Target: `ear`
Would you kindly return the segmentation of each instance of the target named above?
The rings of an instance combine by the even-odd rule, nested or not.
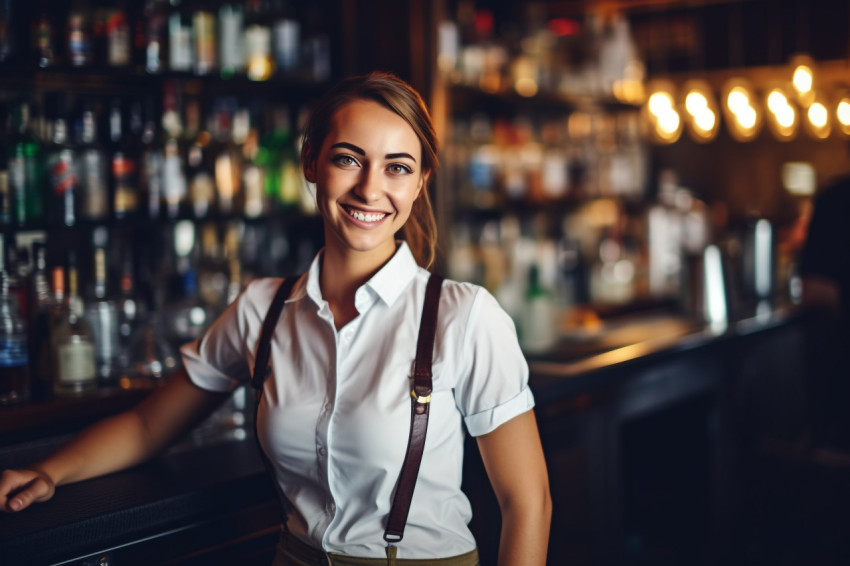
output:
[[[313,156],[309,142],[307,142],[302,150],[303,155],[312,157],[309,160],[303,167],[306,180],[311,183],[316,183],[316,160]]]
[[[304,167],[304,174],[307,181],[311,183],[316,183],[316,161],[311,159]]]
[[[418,199],[419,193],[423,190],[427,190],[429,183],[432,171],[430,169],[423,171],[423,172],[420,178],[420,181],[416,196]]]

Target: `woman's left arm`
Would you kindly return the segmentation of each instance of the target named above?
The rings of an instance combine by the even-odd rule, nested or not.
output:
[[[547,553],[552,507],[547,470],[534,412],[530,410],[506,422],[491,432],[478,437],[477,441],[483,462],[500,506],[502,521],[498,566],[545,566]]]

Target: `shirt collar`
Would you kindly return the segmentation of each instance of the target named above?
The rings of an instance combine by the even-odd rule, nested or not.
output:
[[[415,276],[418,270],[418,266],[406,242],[400,241],[397,250],[390,260],[363,286],[371,291],[388,305],[392,305]],[[324,250],[321,250],[314,259],[308,271],[305,292],[318,306],[324,302],[319,284],[321,264],[321,258]],[[297,299],[304,295],[300,293],[293,293],[293,300]]]

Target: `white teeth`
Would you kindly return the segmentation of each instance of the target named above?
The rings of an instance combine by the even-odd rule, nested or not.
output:
[[[382,219],[386,216],[386,213],[375,214],[369,213],[362,213],[355,210],[349,209],[348,211],[351,216],[360,221],[365,222],[374,222],[378,221]]]

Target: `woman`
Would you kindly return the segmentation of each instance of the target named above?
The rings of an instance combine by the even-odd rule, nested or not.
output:
[[[460,488],[464,429],[475,437],[502,512],[500,565],[545,565],[551,507],[546,469],[532,408],[534,400],[527,386],[528,371],[509,318],[486,290],[470,284],[445,281],[440,299],[427,436],[403,540],[395,547],[384,542],[383,533],[407,445],[411,414],[409,379],[430,265],[434,257],[436,234],[427,185],[438,164],[436,137],[425,105],[413,89],[393,75],[375,73],[345,80],[319,101],[306,128],[301,159],[306,178],[316,185],[316,200],[324,222],[325,245],[306,274],[296,282],[277,323],[271,345],[271,373],[265,381],[258,413],[258,436],[283,497],[287,515],[275,565],[319,564],[328,552],[332,564],[388,564],[396,563],[477,565],[475,542],[467,527],[472,510]],[[136,408],[89,428],[56,453],[28,470],[5,471],[0,482],[0,508],[14,512],[51,497],[56,486],[119,470],[156,454],[221,403],[237,385],[250,379],[262,321],[281,280],[266,278],[253,281],[201,339],[183,347],[184,368]],[[345,562],[347,556],[374,560]]]

